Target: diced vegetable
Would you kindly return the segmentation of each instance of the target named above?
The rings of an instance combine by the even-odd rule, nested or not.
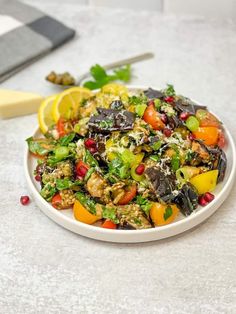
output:
[[[200,170],[196,167],[187,166],[180,168],[176,171],[176,177],[179,182],[184,183],[185,183],[194,176],[198,174],[199,174]]]
[[[123,197],[119,200],[118,204],[121,205],[125,205],[129,203],[136,195],[137,191],[137,187],[134,183],[133,185],[129,186],[126,191]]]
[[[189,130],[193,132],[198,130],[199,126],[199,122],[197,118],[195,116],[191,116],[189,117],[188,117],[186,121],[186,125]]]
[[[68,156],[70,152],[69,151],[68,147],[64,146],[59,146],[61,147],[56,148],[55,153],[55,157],[58,161],[62,160]]]
[[[213,170],[197,175],[190,179],[190,183],[196,188],[199,194],[203,194],[207,192],[210,192],[214,190],[216,186],[218,175],[218,170]]]
[[[117,227],[117,225],[111,221],[107,219],[102,225],[102,228],[112,229],[116,229]]]
[[[195,137],[195,138],[203,141],[205,145],[216,145],[218,140],[219,134],[219,129],[215,127],[199,127],[198,129],[193,132],[193,134]]]
[[[149,104],[145,111],[143,116],[143,120],[147,123],[151,125],[154,130],[160,130],[164,129],[165,125],[161,120],[160,115],[155,109],[154,104]]]
[[[92,224],[101,219],[101,217],[91,213],[79,202],[81,201],[76,200],[73,207],[73,211],[75,219],[81,222],[88,224]]]
[[[168,224],[174,221],[177,216],[179,212],[179,210],[177,206],[175,205],[161,204],[156,202],[152,204],[150,211],[150,216],[155,226],[160,226]]]

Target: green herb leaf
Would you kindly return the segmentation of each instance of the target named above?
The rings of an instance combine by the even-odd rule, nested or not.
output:
[[[127,65],[123,67],[116,70],[114,70],[114,74],[115,74],[117,80],[123,81],[125,82],[129,82],[131,78],[131,66],[129,65]]]
[[[95,201],[88,196],[87,197],[84,193],[80,192],[77,192],[76,195],[76,197],[82,205],[88,209],[90,213],[91,213],[95,215],[96,215],[96,205]]]
[[[71,188],[74,184],[74,182],[72,182],[69,178],[66,178],[62,179],[56,179],[56,187],[58,190],[62,190]]]
[[[93,156],[88,150],[85,150],[85,154],[83,158],[83,161],[87,164],[93,167],[98,167],[98,163],[96,159]]]
[[[33,137],[29,137],[31,138],[26,139],[27,144],[30,151],[31,152],[38,155],[43,156],[47,154],[53,150],[55,146],[55,142],[51,140],[45,139],[34,139]]]
[[[149,215],[149,214],[152,204],[151,206],[151,202],[150,202],[145,198],[144,198],[140,195],[139,194],[136,198],[136,202],[141,208],[148,217]]]
[[[108,219],[115,223],[116,224],[120,223],[119,222],[119,221],[116,214],[116,209],[111,207],[107,207],[103,206],[102,209],[103,209],[102,213],[102,217],[106,219]]]
[[[167,206],[165,210],[165,214],[164,212],[163,217],[165,221],[170,217],[171,217],[172,213],[173,215],[173,211],[171,207],[172,206]]]
[[[168,96],[175,96],[175,90],[173,85],[169,84],[167,84],[167,87],[164,91],[165,95]]]
[[[58,140],[59,144],[62,146],[68,146],[69,143],[72,142],[75,136],[75,133],[71,133],[69,134],[64,136]]]
[[[111,75],[108,75],[104,68],[98,64],[96,64],[90,68],[90,73],[94,81],[91,80],[84,83],[83,86],[88,88],[92,90],[100,88],[105,85],[113,81],[118,80],[122,81],[127,82],[131,79],[131,70],[130,65],[114,70]]]
[[[130,168],[129,164],[126,164],[118,157],[114,159],[108,164],[109,169],[109,173],[112,175],[118,176],[119,178],[124,179],[129,177],[130,173]]]
[[[50,201],[57,191],[55,187],[51,185],[51,183],[49,182],[45,185],[44,186],[40,192],[40,194],[45,200]]]

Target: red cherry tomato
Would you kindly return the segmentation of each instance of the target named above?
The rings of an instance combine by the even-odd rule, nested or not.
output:
[[[62,137],[66,135],[65,127],[64,124],[64,120],[61,118],[60,117],[56,125],[57,132],[58,130],[59,137]]]
[[[154,130],[160,130],[164,129],[165,125],[162,121],[161,119],[161,115],[155,110],[155,107],[153,103],[150,103],[146,109],[143,116],[143,120],[147,123],[151,125]]]
[[[117,225],[111,221],[110,220],[106,220],[102,225],[102,228],[112,229],[116,229]]]
[[[90,167],[81,160],[76,164],[76,174],[78,177],[82,177],[83,178],[86,174],[89,168]]]
[[[121,205],[125,205],[129,203],[136,195],[137,189],[136,185],[135,184],[130,186],[129,186],[124,195],[119,201],[118,204]]]
[[[59,193],[58,193],[54,195],[51,202],[52,202],[52,206],[57,209],[59,208],[62,201],[62,199]]]
[[[226,141],[225,135],[224,135],[223,131],[221,131],[219,132],[218,143],[217,142],[218,145],[221,149],[225,147]]]

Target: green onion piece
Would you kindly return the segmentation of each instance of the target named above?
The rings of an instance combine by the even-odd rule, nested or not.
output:
[[[189,130],[193,132],[197,130],[199,127],[199,123],[198,119],[194,116],[190,116],[186,121],[186,125]]]
[[[61,160],[68,156],[69,154],[69,150],[68,148],[64,146],[62,146],[58,147],[55,151],[55,155],[56,159]]]

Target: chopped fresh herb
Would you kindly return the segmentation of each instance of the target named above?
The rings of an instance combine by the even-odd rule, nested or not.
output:
[[[161,105],[162,104],[160,99],[155,99],[154,101],[155,107],[158,111],[159,109],[160,111]]]
[[[54,186],[53,187],[49,181],[47,184],[45,184],[40,193],[43,198],[48,201],[51,201],[52,198],[55,194],[57,190],[56,189]]]
[[[152,147],[154,151],[158,151],[161,147],[162,146],[162,142],[159,140],[155,142],[154,142],[152,146],[150,147]]]
[[[95,215],[96,215],[96,205],[95,201],[91,198],[87,196],[83,193],[81,192],[77,192],[76,195],[76,197],[82,205],[86,207],[89,211],[91,213]]]
[[[87,164],[93,167],[97,167],[98,166],[98,162],[97,161],[93,156],[88,150],[85,150],[84,160],[83,161]]]
[[[158,155],[150,155],[150,159],[157,162],[162,158]]]
[[[167,84],[167,87],[164,91],[165,95],[168,96],[175,96],[175,90],[173,85],[169,84]]]
[[[117,176],[122,179],[128,178],[130,174],[130,168],[129,164],[125,164],[119,157],[117,157],[110,162],[108,166],[109,168],[109,173],[113,175]]]
[[[58,190],[62,190],[70,188],[70,187],[75,184],[68,178],[63,178],[65,179],[56,179],[56,187]]]
[[[172,206],[167,206],[165,210],[165,214],[164,212],[163,217],[165,221],[170,217],[171,217],[172,213],[173,215],[173,211],[171,207]]]
[[[111,120],[104,120],[100,122],[99,123],[99,128],[104,129],[108,129],[112,127],[113,125],[113,121]]]
[[[59,144],[62,146],[68,146],[68,144],[72,142],[75,136],[75,133],[71,133],[69,134],[64,136],[58,140]]]
[[[179,169],[180,165],[180,159],[179,154],[176,153],[172,156],[171,161],[171,166],[173,171],[175,171]]]
[[[134,216],[133,220],[135,224],[140,225],[142,224],[142,222],[139,218],[135,217]]]
[[[129,97],[128,103],[129,102],[130,105],[135,105],[135,106],[144,104],[146,105],[148,100],[146,96],[141,94],[140,96],[134,96],[136,95]]]
[[[95,170],[96,169],[92,167],[90,168],[89,168],[84,178],[85,182],[87,181]]]
[[[108,219],[115,223],[116,224],[120,223],[119,222],[119,221],[116,215],[116,209],[111,207],[107,207],[103,206],[102,209],[103,209],[102,212],[102,216],[103,218]]]
[[[151,202],[150,202],[145,198],[144,198],[140,195],[139,194],[136,198],[136,202],[141,208],[148,217],[149,215],[149,214],[152,204],[151,206]]]

